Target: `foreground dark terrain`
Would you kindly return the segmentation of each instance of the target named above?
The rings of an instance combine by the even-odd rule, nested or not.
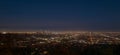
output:
[[[120,49],[120,45],[91,45],[87,46],[81,45],[81,46],[76,44],[76,46],[70,45],[72,46],[60,45],[56,45],[52,46],[54,45],[49,46],[51,45],[47,46],[48,45],[44,46],[45,45],[37,47],[32,47],[18,48],[0,48],[0,55],[120,55],[120,51],[119,53]]]
[[[119,37],[120,39],[120,34],[118,33],[90,33],[92,32],[84,33],[58,33],[60,34],[56,33],[43,33],[45,32],[37,33],[11,33],[1,32],[0,35],[0,55],[120,55],[120,41]],[[110,37],[111,36],[113,37]]]

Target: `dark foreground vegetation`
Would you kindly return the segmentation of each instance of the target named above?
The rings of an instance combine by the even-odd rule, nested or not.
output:
[[[43,45],[31,47],[32,46],[24,47],[20,47],[8,48],[10,47],[4,48],[6,47],[2,48],[1,46],[0,51],[0,55],[120,55],[120,45],[110,45],[106,44],[94,45],[78,44],[70,44],[72,45],[64,44],[53,44],[55,45],[51,44],[43,44]]]

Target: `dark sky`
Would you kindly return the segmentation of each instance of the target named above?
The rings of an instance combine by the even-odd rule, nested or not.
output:
[[[120,1],[118,0],[0,0],[0,30],[72,30],[93,31],[120,31]]]

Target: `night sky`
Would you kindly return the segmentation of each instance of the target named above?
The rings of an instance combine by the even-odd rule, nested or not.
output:
[[[58,30],[63,31],[68,30],[73,31],[77,30],[82,31],[120,31],[120,1],[118,0],[0,0],[0,30],[13,30],[11,31],[20,30],[29,30],[27,31],[34,30]]]

